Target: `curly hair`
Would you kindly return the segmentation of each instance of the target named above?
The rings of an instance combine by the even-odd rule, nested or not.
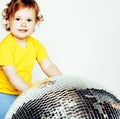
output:
[[[11,0],[7,5],[7,7],[3,10],[2,14],[3,18],[6,22],[4,24],[6,30],[9,31],[10,31],[10,29],[9,25],[7,21],[8,21],[13,18],[14,18],[15,13],[21,8],[33,8],[35,10],[36,16],[36,22],[40,22],[45,20],[44,19],[42,15],[39,15],[40,9],[36,1],[34,0]]]

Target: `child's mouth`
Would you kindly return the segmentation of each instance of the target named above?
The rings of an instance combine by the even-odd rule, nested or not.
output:
[[[23,32],[23,33],[28,31],[25,29],[19,29],[19,32]]]

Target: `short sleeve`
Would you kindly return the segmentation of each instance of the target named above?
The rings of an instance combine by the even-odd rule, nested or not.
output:
[[[8,45],[0,44],[0,63],[1,67],[3,65],[14,65],[14,60],[11,50],[6,46]]]
[[[44,44],[42,44],[38,41],[36,41],[36,58],[38,62],[42,61],[43,59],[48,58],[48,54],[45,47],[42,45]]]

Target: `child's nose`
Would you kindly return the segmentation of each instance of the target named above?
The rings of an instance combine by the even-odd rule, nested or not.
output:
[[[22,21],[21,26],[26,26],[26,21]]]

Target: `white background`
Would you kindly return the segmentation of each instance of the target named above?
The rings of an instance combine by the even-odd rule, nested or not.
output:
[[[53,62],[57,65],[64,75],[73,75],[83,77],[97,82],[101,84],[113,92],[116,96],[120,98],[120,6],[120,0],[37,0],[40,7],[45,20],[39,27],[37,27],[35,32],[33,35],[43,43],[46,48],[48,52],[49,56]],[[39,80],[43,79],[46,77],[43,72],[39,70],[38,66],[36,63],[33,73],[33,82]],[[0,24],[0,42],[7,33]],[[5,6],[5,4],[10,0],[2,0],[0,3],[1,8],[0,9],[1,11]]]

